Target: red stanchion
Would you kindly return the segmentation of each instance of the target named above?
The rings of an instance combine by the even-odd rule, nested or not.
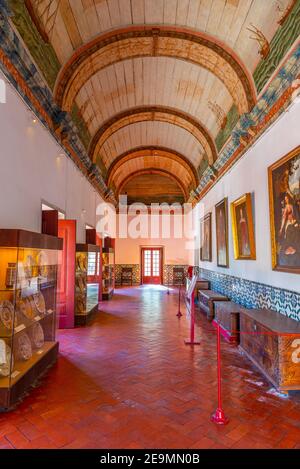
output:
[[[178,301],[178,311],[176,316],[179,318],[181,318],[182,315],[181,310],[181,283],[179,286]]]
[[[194,294],[194,290],[191,296],[190,303],[190,339],[187,339],[183,342],[185,342],[185,345],[192,345],[190,346],[196,345],[200,345],[200,342],[195,341],[195,313]]]
[[[217,322],[216,327],[217,325],[217,365],[218,387],[218,406],[215,412],[211,417],[211,421],[217,424],[222,425],[226,425],[229,421],[229,420],[226,416],[222,407],[222,400],[221,377],[221,339],[220,326]]]

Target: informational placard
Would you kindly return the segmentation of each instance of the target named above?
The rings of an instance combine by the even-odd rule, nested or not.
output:
[[[197,280],[197,275],[193,275],[193,276],[187,290],[186,294],[186,298],[188,301],[187,306],[189,307],[191,304],[192,295],[195,289]]]

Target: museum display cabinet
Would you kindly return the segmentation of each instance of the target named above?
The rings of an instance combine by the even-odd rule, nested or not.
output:
[[[56,304],[57,286],[58,254],[62,247],[62,239],[53,236],[16,229],[0,229],[0,410],[7,410],[16,404],[28,390],[56,359],[58,351],[58,343],[56,339]]]
[[[99,296],[99,282],[94,281],[90,282],[91,272],[99,272],[100,268],[100,247],[92,244],[76,244],[76,257],[75,280],[75,325],[83,325],[87,324],[98,310]]]
[[[202,290],[202,289],[198,291],[198,303],[200,310],[206,314],[208,320],[211,321],[214,319],[215,314],[214,307],[214,303],[218,301],[227,301],[228,299],[226,296],[212,290]]]
[[[244,309],[242,308],[240,312],[240,346],[245,354],[259,369],[278,390],[285,392],[293,390],[300,390],[300,323],[281,314],[275,311],[264,309]]]
[[[102,300],[108,300],[112,298],[114,292],[115,282],[115,253],[114,248],[110,247],[103,247],[102,252]]]

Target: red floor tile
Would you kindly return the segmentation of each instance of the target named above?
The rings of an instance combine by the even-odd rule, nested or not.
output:
[[[189,335],[189,324],[185,315],[179,321],[176,316],[177,308],[177,291],[168,295],[164,289],[142,287],[118,289],[112,301],[102,303],[98,317],[90,326],[59,332],[60,354],[58,362],[45,377],[40,387],[34,389],[15,411],[0,415],[0,448],[200,448],[300,448],[300,399],[298,394],[285,399],[268,394],[271,386],[244,356],[222,340],[223,394],[225,411],[231,421],[224,427],[217,426],[209,420],[217,405],[216,352],[216,338],[214,328],[197,312],[196,336],[200,338],[201,345],[193,349],[184,345],[184,339]]]

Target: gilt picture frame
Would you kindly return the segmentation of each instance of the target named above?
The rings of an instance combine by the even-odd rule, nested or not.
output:
[[[227,197],[218,202],[215,206],[216,233],[216,240],[217,262],[217,266],[228,268],[229,266],[228,240],[228,201]]]
[[[234,257],[237,260],[255,260],[256,258],[255,236],[253,219],[252,208],[252,201],[250,193],[246,193],[238,199],[231,203],[231,209],[232,227],[233,235]]]
[[[200,224],[201,238],[200,255],[200,259],[201,261],[205,261],[212,262],[212,216],[211,212],[210,212],[201,219]]]
[[[269,195],[270,227],[272,259],[272,269],[284,272],[300,274],[300,145],[269,167],[268,170]]]

